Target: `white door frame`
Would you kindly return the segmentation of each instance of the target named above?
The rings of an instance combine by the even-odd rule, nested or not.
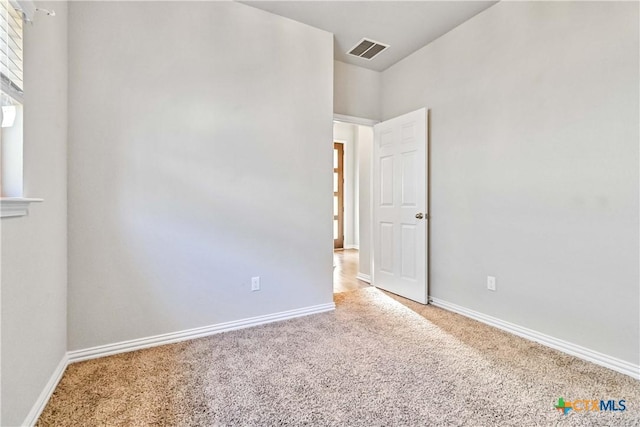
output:
[[[431,208],[431,172],[432,168],[431,161],[431,110],[427,108],[426,150],[427,158],[427,178],[427,186],[426,211],[428,214],[427,228],[426,259],[427,266],[430,266],[431,245],[430,247],[432,209]],[[333,119],[335,121],[372,127],[381,121],[352,116],[334,113]],[[370,194],[373,195],[373,168],[374,164],[373,160],[373,149],[371,153],[370,190]],[[427,301],[430,302],[430,283],[431,269],[427,268],[427,275],[426,279],[427,285]],[[371,272],[370,277],[373,286],[373,265],[374,253],[373,248],[370,248],[370,258],[369,263]],[[370,197],[369,210],[371,217],[373,217],[373,197]],[[374,222],[370,221],[370,228],[369,232],[372,237]]]
[[[333,119],[335,121],[352,124],[368,126],[372,127],[376,124],[380,122],[379,120],[374,120],[339,114],[334,114]]]

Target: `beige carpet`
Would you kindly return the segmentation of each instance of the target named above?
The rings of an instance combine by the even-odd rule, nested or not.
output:
[[[73,426],[152,425],[203,426],[226,425],[259,426],[288,425],[436,426],[445,425],[489,426],[607,425],[614,426],[640,425],[640,382],[437,308],[410,303],[370,288],[336,295],[337,311],[216,335],[211,337],[74,364],[69,367],[39,421],[40,426]],[[626,399],[626,412],[570,412],[565,416],[553,407],[560,396],[569,401],[576,399]]]

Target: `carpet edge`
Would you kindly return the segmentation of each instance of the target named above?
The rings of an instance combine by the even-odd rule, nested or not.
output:
[[[69,364],[87,360],[129,352],[157,346],[175,343],[192,339],[201,338],[220,333],[301,317],[335,310],[335,302],[291,310],[216,324],[174,332],[124,341],[116,343],[108,344],[67,352]]]
[[[464,316],[532,341],[595,364],[629,376],[640,381],[640,365],[636,365],[632,363],[561,339],[493,317],[431,296],[428,301],[435,306]]]

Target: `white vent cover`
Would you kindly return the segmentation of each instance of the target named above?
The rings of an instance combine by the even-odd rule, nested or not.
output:
[[[365,59],[370,60],[389,47],[389,45],[371,40],[371,39],[364,38],[359,42],[349,51],[347,53],[351,55]]]

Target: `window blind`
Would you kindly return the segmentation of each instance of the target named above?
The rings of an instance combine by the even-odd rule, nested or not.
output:
[[[15,9],[13,5],[7,0],[0,0],[0,75],[2,92],[21,102],[23,97],[23,22],[22,12]]]

